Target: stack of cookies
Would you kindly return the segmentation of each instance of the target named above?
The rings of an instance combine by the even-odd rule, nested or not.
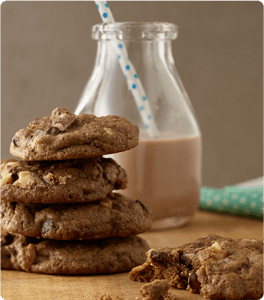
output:
[[[2,235],[1,248],[2,268],[49,274],[98,274],[128,271],[147,260],[145,254],[149,247],[145,240],[136,235],[150,229],[152,221],[151,215],[146,208],[139,200],[135,201],[113,191],[127,188],[127,176],[125,170],[112,159],[103,157],[103,155],[129,150],[138,144],[138,128],[122,117],[115,116],[97,117],[87,114],[75,115],[62,108],[55,108],[51,115],[42,119],[34,119],[27,128],[19,130],[12,139],[9,153],[22,160],[2,160],[1,165],[1,209],[2,217],[1,221]]]

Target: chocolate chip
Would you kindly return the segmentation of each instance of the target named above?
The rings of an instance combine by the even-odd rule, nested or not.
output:
[[[42,225],[42,233],[44,233],[50,230],[53,224],[53,221],[49,219],[50,220],[46,220]]]
[[[158,258],[160,253],[158,251],[154,250],[153,250],[150,255],[151,258],[153,259]]]
[[[51,127],[47,130],[47,134],[49,134],[55,136],[59,134],[60,133],[60,129],[56,127]]]
[[[61,121],[61,122],[65,129],[66,129],[73,125],[73,124],[76,120],[76,116],[74,115],[67,115],[67,117],[63,118]]]
[[[19,147],[20,145],[20,143],[19,138],[15,137],[14,138],[13,136],[12,141],[14,145],[14,146]]]
[[[1,246],[6,246],[12,244],[14,240],[15,236],[11,234],[8,234],[2,238],[1,241]]]
[[[199,291],[200,289],[200,284],[198,280],[197,281],[197,276],[195,272],[196,271],[191,271],[193,272],[189,273],[188,280],[189,286],[195,291]]]
[[[18,175],[15,171],[12,171],[11,176],[15,181],[18,180],[19,176]]]
[[[153,250],[150,255],[151,258],[157,260],[161,261],[165,261],[167,259],[168,255],[165,253],[155,250]]]
[[[63,114],[64,115],[61,115],[57,118],[55,120],[54,118],[52,123],[53,127],[57,127],[61,132],[64,131],[72,126],[75,122],[77,120],[75,115],[71,115]]]

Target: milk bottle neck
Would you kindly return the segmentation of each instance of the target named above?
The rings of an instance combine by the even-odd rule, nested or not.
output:
[[[137,71],[139,77],[145,77],[148,72],[162,72],[162,69],[167,69],[165,68],[174,69],[175,68],[174,59],[173,60],[171,41],[169,40],[147,40],[149,41],[141,40],[125,40],[121,42],[125,45],[130,59]],[[105,72],[104,76],[108,76],[107,72],[111,72],[113,67],[118,68],[119,64],[115,47],[113,40],[99,40],[97,46],[97,52],[94,72],[98,67],[103,68]]]
[[[139,127],[141,134],[146,128],[141,116],[139,108],[133,96],[124,71],[124,65],[121,66],[122,61],[119,56],[125,53],[124,59],[128,60],[135,69],[137,74],[131,74],[137,77],[141,82],[150,105],[152,116],[159,133],[171,136],[198,136],[200,133],[195,114],[190,101],[179,76],[176,70],[172,53],[172,41],[177,37],[177,29],[176,25],[169,23],[117,23],[99,24],[94,26],[92,36],[97,42],[97,52],[94,70],[85,88],[82,96],[75,113],[91,113],[97,116],[114,115],[123,116],[131,122]],[[117,47],[125,48],[126,52],[118,52]]]
[[[100,66],[102,68],[107,72],[108,70],[113,68],[113,65],[118,65],[120,57],[117,59],[117,46],[120,42],[126,50],[131,61],[136,68],[138,75],[146,76],[145,74],[149,71],[162,68],[173,67],[174,62],[172,54],[171,41],[177,38],[178,28],[175,24],[162,22],[118,22],[120,23],[97,24],[93,26],[92,34],[92,38],[98,41],[98,44],[96,60],[96,67]]]

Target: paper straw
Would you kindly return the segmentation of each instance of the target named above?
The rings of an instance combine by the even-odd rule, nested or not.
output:
[[[159,134],[156,126],[147,95],[134,67],[130,60],[124,43],[118,40],[112,42],[117,55],[118,60],[120,64],[121,69],[127,81],[128,87],[132,94],[136,102],[142,120],[146,130],[151,136],[156,138],[159,137]],[[102,19],[103,23],[115,23],[112,13],[107,2],[105,1],[95,1],[97,7],[100,15]]]

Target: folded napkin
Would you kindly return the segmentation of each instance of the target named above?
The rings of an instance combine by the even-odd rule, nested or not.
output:
[[[201,187],[200,200],[199,208],[203,210],[225,214],[251,218],[254,219],[263,219],[263,184],[257,186],[245,185],[241,186],[237,185],[233,186],[228,186],[222,189],[207,187]]]

